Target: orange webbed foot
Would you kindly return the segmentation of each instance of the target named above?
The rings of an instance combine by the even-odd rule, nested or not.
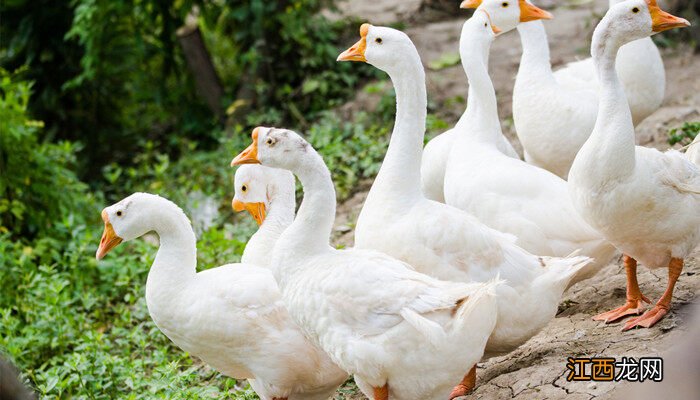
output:
[[[644,302],[649,303],[651,301],[642,294],[640,299],[628,299],[625,305],[617,308],[597,315],[593,317],[593,320],[599,321],[603,321],[606,323],[611,323],[630,315],[639,315],[643,313],[645,308]]]
[[[466,396],[471,390],[471,388],[470,388],[465,385],[460,383],[454,387],[451,393],[450,392],[449,400],[453,400],[454,399],[462,396]]]
[[[631,319],[623,326],[622,331],[626,331],[638,326],[641,327],[650,328],[663,318],[667,314],[671,307],[673,290],[674,290],[675,284],[682,271],[683,265],[683,259],[677,258],[672,258],[669,263],[669,278],[666,290],[654,307],[639,317]]]
[[[458,385],[455,386],[450,394],[449,399],[450,400],[466,395],[473,390],[476,385],[476,365],[474,365]]]
[[[640,327],[649,328],[656,324],[659,321],[667,314],[669,309],[665,305],[657,305],[639,317],[634,318],[626,322],[621,331],[626,331],[638,326]]]

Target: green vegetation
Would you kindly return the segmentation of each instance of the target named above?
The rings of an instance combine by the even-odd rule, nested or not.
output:
[[[66,140],[78,143],[79,176],[92,182],[100,181],[102,166],[114,162],[125,165],[149,143],[162,152],[177,158],[184,147],[180,142],[184,140],[196,141],[200,149],[215,149],[223,134],[221,115],[208,107],[196,91],[197,72],[189,66],[177,32],[191,13],[201,32],[219,76],[222,93],[219,108],[233,113],[225,125],[251,128],[258,124],[308,126],[320,112],[339,104],[350,95],[361,77],[376,73],[374,69],[334,62],[344,42],[339,35],[357,31],[355,22],[330,22],[318,13],[322,8],[330,5],[328,0],[238,1],[187,0],[175,2],[164,0],[73,0],[69,2],[15,0],[2,5],[0,67],[13,71],[24,66],[23,78],[34,83],[34,95],[30,103],[32,115],[46,124],[41,139]]]
[[[17,82],[7,71],[0,69],[0,158],[0,169],[4,178],[0,181],[0,234],[9,233],[16,237],[22,236],[31,237],[50,231],[53,216],[67,214],[72,207],[80,205],[88,200],[83,193],[86,189],[71,170],[75,163],[75,155],[76,146],[68,142],[48,143],[39,141],[38,134],[43,126],[43,122],[30,120],[26,114],[30,95],[31,85],[26,82]]]
[[[682,126],[670,129],[668,133],[669,137],[668,141],[670,145],[674,145],[678,143],[682,146],[686,146],[690,144],[697,136],[700,132],[700,121],[695,122],[684,122]]]
[[[46,398],[141,398],[145,395],[164,398],[206,398],[230,394],[236,398],[255,398],[249,390],[237,388],[234,381],[204,367],[173,346],[150,320],[143,296],[147,270],[156,252],[153,245],[140,240],[117,249],[114,255],[97,264],[93,256],[100,237],[99,211],[106,201],[100,191],[90,189],[78,180],[72,170],[76,149],[68,143],[54,144],[38,140],[42,124],[27,117],[26,110],[30,87],[28,83],[16,80],[2,69],[2,74],[0,83],[2,132],[0,136],[0,158],[2,202],[0,206],[0,283],[0,353],[17,364],[31,386]],[[254,225],[246,222],[234,230],[231,223],[222,223],[215,229],[205,230],[200,239],[199,259],[205,267],[217,265],[221,259],[236,261]],[[162,167],[145,183],[137,183],[142,176],[137,174],[133,179],[122,177],[115,185],[124,185],[132,191],[158,187],[163,195],[176,198],[183,193],[172,189],[179,183],[171,181]],[[210,164],[199,156],[191,159],[190,166],[201,162]]]

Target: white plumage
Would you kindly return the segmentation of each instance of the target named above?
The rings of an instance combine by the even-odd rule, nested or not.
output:
[[[628,0],[611,8],[595,30],[591,50],[598,72],[601,89],[601,98],[595,128],[574,161],[569,178],[569,188],[576,207],[583,217],[626,255],[650,268],[669,267],[669,287],[654,308],[641,317],[628,321],[624,329],[640,326],[649,327],[658,321],[670,309],[673,287],[682,267],[682,261],[700,241],[700,170],[682,154],[674,150],[663,153],[656,150],[635,145],[634,127],[621,82],[614,68],[616,55],[621,44],[668,28],[688,25],[687,21],[672,16],[660,10],[654,1]],[[628,283],[628,303],[621,308],[599,315],[600,319],[610,322],[639,309],[643,298],[636,281],[636,264],[627,269]]]
[[[406,262],[421,272],[440,279],[465,282],[485,282],[499,276],[505,281],[498,292],[498,321],[486,349],[487,357],[511,351],[534,335],[554,317],[562,292],[579,270],[591,261],[585,257],[575,257],[564,259],[544,259],[528,253],[517,246],[514,237],[491,229],[469,214],[450,206],[426,199],[419,188],[418,180],[422,141],[425,129],[426,101],[424,74],[416,49],[405,34],[389,28],[369,26],[366,32],[366,61],[388,72],[396,88],[397,104],[396,123],[385,159],[359,216],[355,231],[356,248],[378,250]],[[484,13],[479,13],[469,25],[482,28],[488,21]]]
[[[460,43],[462,61],[470,83],[470,92],[466,116],[461,122],[465,122],[465,128],[455,139],[449,155],[445,180],[445,197],[446,203],[474,215],[482,222],[494,229],[514,235],[519,246],[533,254],[564,257],[580,249],[581,254],[594,258],[595,262],[582,269],[571,282],[576,282],[593,275],[609,262],[615,251],[614,247],[580,217],[574,208],[567,190],[566,182],[550,172],[504,154],[499,146],[503,139],[497,112],[495,93],[487,70],[488,54],[494,35],[491,31],[474,23],[467,22],[463,28]]]
[[[300,180],[305,190],[304,199],[294,222],[281,236],[274,250],[273,263],[283,294],[283,298],[295,320],[311,340],[325,350],[338,365],[354,375],[359,387],[369,396],[387,386],[390,399],[445,399],[458,381],[482,356],[484,347],[496,321],[495,291],[499,283],[456,283],[439,281],[414,271],[405,264],[378,252],[365,250],[334,250],[328,243],[335,214],[335,194],[329,171],[313,148],[292,131],[269,128],[257,128],[254,134],[254,144],[233,161],[241,163],[256,160],[265,165],[292,170]]]
[[[150,315],[160,330],[181,349],[200,358],[206,363],[223,374],[240,379],[251,379],[251,384],[262,399],[315,400],[328,399],[348,375],[334,365],[324,353],[307,341],[290,317],[283,303],[278,285],[269,269],[250,264],[230,264],[196,273],[196,240],[189,221],[180,208],[166,199],[146,193],[136,193],[105,209],[103,216],[119,239],[132,240],[150,231],[156,231],[160,240],[160,247],[149,273],[146,288],[146,299]]]

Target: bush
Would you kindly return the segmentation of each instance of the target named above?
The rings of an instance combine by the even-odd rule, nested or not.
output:
[[[238,382],[213,371],[177,348],[159,331],[149,316],[144,297],[146,278],[156,250],[153,245],[140,240],[120,246],[106,259],[97,264],[94,257],[102,229],[99,212],[106,202],[101,194],[93,195],[88,187],[77,179],[73,171],[75,147],[69,143],[49,144],[38,139],[41,123],[28,118],[26,114],[31,85],[0,69],[0,177],[0,283],[0,357],[7,357],[21,369],[26,382],[44,398],[137,398],[207,399],[213,396],[246,399],[256,398],[250,389],[242,389]],[[219,163],[207,158],[209,153],[198,152],[170,170],[164,166],[152,173],[148,158],[142,170],[134,173],[134,181],[118,178],[113,182],[121,193],[137,187],[136,179],[148,176],[148,181],[137,184],[167,197],[183,196],[184,190],[177,185],[187,181],[187,167],[201,172],[196,181],[208,192],[219,180],[206,177]],[[200,237],[198,257],[202,269],[238,260],[254,224],[250,221],[237,229],[221,221],[217,228],[203,229]],[[227,161],[222,161],[221,180],[228,172]],[[124,196],[115,189],[112,198]],[[231,190],[220,184],[220,191]],[[198,163],[210,165],[208,170]],[[196,186],[190,181],[189,190]]]
[[[226,102],[249,105],[246,117],[233,122],[251,128],[258,124],[293,124],[307,128],[321,111],[338,105],[351,94],[360,77],[375,74],[374,70],[335,62],[338,53],[347,42],[340,43],[341,33],[351,31],[354,40],[358,24],[330,22],[320,14],[322,8],[331,6],[331,0],[238,1],[188,0],[175,2],[160,0],[74,0],[67,2],[16,0],[2,6],[3,22],[0,26],[0,37],[7,38],[8,47],[0,49],[0,65],[11,70],[27,64],[26,78],[36,82],[36,93],[30,105],[33,114],[47,123],[42,136],[51,140],[67,140],[81,144],[79,176],[93,182],[101,177],[102,166],[115,162],[126,166],[136,151],[151,142],[162,152],[175,158],[183,140],[196,141],[199,149],[213,149],[221,131],[218,120],[196,95],[192,77],[175,34],[195,5],[201,10],[200,25],[222,79]]]
[[[74,211],[90,203],[91,197],[86,191],[87,187],[78,180],[72,169],[75,164],[76,146],[68,142],[50,143],[40,140],[39,135],[44,123],[29,119],[27,110],[32,84],[17,79],[17,76],[0,69],[0,161],[0,233],[11,233],[13,237],[30,237],[51,232],[55,224]]]
[[[121,245],[98,264],[93,257],[103,227],[96,223],[65,226],[65,241],[46,237],[30,243],[11,242],[6,235],[0,236],[0,281],[4,283],[0,296],[0,355],[8,356],[21,369],[26,380],[43,398],[138,399],[144,398],[199,399],[221,398],[254,399],[250,389],[241,389],[235,380],[223,376],[200,363],[172,344],[158,329],[149,316],[144,295],[147,274],[156,252],[154,245],[139,240]],[[205,261],[208,267],[219,265],[223,253],[237,251],[244,242],[224,235],[232,227],[228,225],[222,229],[207,231],[199,244],[198,258]]]
[[[255,0],[248,1],[228,0],[224,8],[207,7],[204,16],[210,20],[209,25],[218,27],[220,34],[232,41],[236,47],[239,73],[234,82],[229,82],[236,94],[247,93],[252,107],[258,115],[246,122],[249,127],[260,124],[274,125],[291,124],[307,128],[319,112],[339,105],[350,95],[362,76],[377,75],[376,70],[368,66],[364,68],[336,62],[337,54],[356,39],[360,23],[352,22],[330,22],[320,12],[325,7],[332,7],[332,0],[287,0],[277,1]],[[341,42],[341,32],[351,33],[349,42]]]

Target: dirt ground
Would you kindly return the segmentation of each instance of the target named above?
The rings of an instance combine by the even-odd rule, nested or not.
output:
[[[564,294],[558,315],[541,333],[509,355],[492,359],[479,365],[476,390],[467,399],[609,399],[626,398],[628,392],[641,384],[606,382],[567,382],[566,357],[633,357],[666,355],[680,345],[689,350],[677,357],[700,355],[700,346],[695,335],[690,335],[692,315],[700,325],[700,308],[692,306],[700,287],[700,250],[687,260],[674,294],[674,308],[664,320],[652,328],[620,332],[621,323],[606,325],[592,320],[591,316],[621,305],[625,297],[625,277],[621,262],[617,260],[592,279],[577,284]],[[380,26],[403,22],[403,28],[415,42],[425,65],[457,51],[461,26],[469,12],[457,10],[459,1],[455,0],[455,13],[451,16],[422,18],[418,12],[420,0],[346,0],[339,4],[339,17],[352,16]],[[694,55],[687,45],[681,44],[674,48],[663,50],[667,79],[666,98],[662,107],[637,127],[637,137],[640,144],[666,149],[666,131],[686,121],[700,120],[700,55]],[[607,8],[607,0],[557,2],[560,7],[553,7],[553,1],[535,3],[554,12],[555,18],[545,23],[548,33],[554,69],[570,61],[587,57],[592,29]],[[512,89],[521,51],[518,33],[514,31],[497,38],[491,50],[490,69],[499,100],[499,111],[504,131],[516,148],[520,149],[512,127],[511,104]],[[460,64],[439,70],[427,69],[428,98],[438,106],[440,116],[452,124],[463,113],[464,103],[449,101],[459,96],[466,97],[467,81]],[[353,227],[371,182],[366,182],[366,188],[339,206],[335,237],[335,244],[352,245]],[[658,299],[666,286],[666,269],[652,271],[641,266],[638,275],[642,291],[651,299]],[[338,391],[337,399],[364,399],[351,384]],[[371,109],[372,97],[362,94],[347,107],[355,109]],[[686,397],[671,390],[663,392],[673,399],[697,398],[697,390],[692,397]],[[700,366],[696,362],[690,375],[697,381]],[[666,363],[666,371],[675,371],[673,358]]]

